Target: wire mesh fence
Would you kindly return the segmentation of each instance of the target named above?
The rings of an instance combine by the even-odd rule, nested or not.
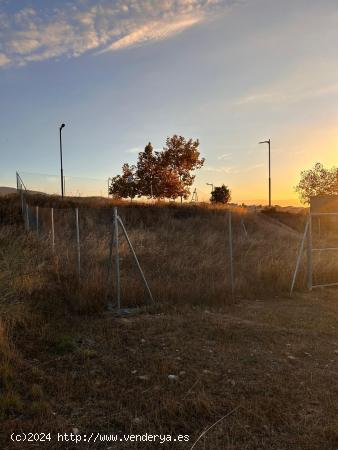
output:
[[[306,220],[306,214],[277,217],[273,215],[258,213],[246,208],[231,208],[188,205],[157,205],[82,199],[61,199],[57,197],[31,195],[20,189],[24,194],[22,213],[26,229],[54,258],[53,275],[62,285],[63,292],[70,297],[76,297],[78,302],[118,306],[115,255],[114,207],[118,205],[118,213],[127,231],[154,298],[172,303],[222,304],[236,297],[254,297],[264,295],[289,294],[297,254]],[[144,304],[149,298],[149,293],[124,234],[122,227],[119,223],[119,281],[122,307]],[[332,259],[325,266],[315,260],[316,277],[330,280],[338,270],[338,264]],[[306,284],[306,266],[304,256],[300,262],[295,289],[304,288]],[[321,225],[314,222],[314,233],[321,232],[321,239],[326,239],[326,227],[330,225],[332,233],[336,233],[332,223],[328,224],[324,220]]]
[[[121,207],[118,212],[121,220],[119,228],[119,259],[122,306],[130,306],[145,302],[150,295],[144,278],[148,280],[155,298],[177,299],[177,288],[183,297],[191,299],[197,292],[202,293],[201,286],[209,286],[205,295],[215,297],[221,294],[234,295],[234,273],[232,247],[232,227],[239,228],[241,239],[246,240],[247,230],[243,228],[243,221],[235,215],[223,214],[222,220],[218,229],[222,258],[210,263],[216,236],[205,236],[204,243],[200,238],[200,233],[194,234],[191,222],[197,221],[201,232],[207,225],[207,218],[193,217],[191,210],[150,207],[142,213],[141,208],[131,209]],[[58,276],[69,283],[71,278],[74,289],[78,286],[99,296],[108,304],[117,305],[116,290],[116,278],[113,274],[117,263],[114,258],[115,246],[112,246],[116,239],[114,232],[114,208],[60,208],[34,205],[27,199],[24,203],[23,216],[26,229],[54,255]],[[135,260],[135,254],[139,256],[140,264],[144,269],[144,276]],[[220,270],[224,273],[221,284],[217,274]],[[128,237],[132,244],[132,249],[128,243]],[[129,234],[126,240],[125,231]]]

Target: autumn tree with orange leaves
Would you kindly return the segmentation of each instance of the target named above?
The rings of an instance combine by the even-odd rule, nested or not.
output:
[[[204,163],[204,158],[200,158],[199,145],[199,141],[190,139],[188,140],[181,136],[175,135],[166,139],[166,144],[162,151],[155,151],[150,143],[145,147],[144,151],[139,153],[136,165],[124,164],[122,168],[122,175],[115,176],[112,180],[109,191],[114,197],[124,198],[145,197],[159,199],[167,198],[172,199],[181,198],[181,202],[189,197],[191,187],[195,178],[194,171],[202,167]]]

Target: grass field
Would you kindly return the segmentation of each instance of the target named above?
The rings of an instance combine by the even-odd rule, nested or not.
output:
[[[251,214],[234,210],[234,240],[236,292],[234,300],[229,293],[225,217],[224,210],[201,208],[120,206],[121,213],[157,301],[155,305],[144,308],[138,314],[119,317],[105,309],[104,269],[95,273],[95,267],[106,258],[106,245],[98,246],[99,237],[90,232],[92,210],[87,213],[82,229],[85,237],[84,255],[90,255],[84,285],[78,286],[75,271],[71,272],[72,254],[66,262],[60,256],[64,252],[51,253],[49,238],[37,240],[35,233],[25,234],[14,205],[10,208],[11,221],[0,228],[0,412],[2,431],[0,447],[4,449],[41,448],[59,449],[158,448],[175,448],[190,449],[203,431],[215,424],[195,445],[195,449],[338,449],[338,320],[337,291],[333,289],[306,293],[304,289],[304,266],[297,285],[297,294],[291,299],[287,296],[305,216]],[[77,445],[56,441],[56,433],[70,433],[74,430],[79,433],[115,433],[189,435],[189,442],[160,444],[84,442]],[[122,247],[123,299],[129,305],[144,303],[142,284],[137,280],[127,248]],[[10,433],[23,432],[52,432],[52,441],[44,444],[10,442]],[[323,258],[316,265],[318,276],[334,277],[337,267],[333,258],[326,265]],[[250,236],[246,238],[240,229],[243,216]]]

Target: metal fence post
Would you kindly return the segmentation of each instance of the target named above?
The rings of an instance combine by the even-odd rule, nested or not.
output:
[[[246,238],[248,237],[248,233],[245,225],[244,220],[245,219],[241,218],[241,224]]]
[[[229,242],[229,252],[230,272],[231,291],[232,299],[234,296],[234,279],[233,260],[233,251],[232,232],[232,214],[230,210],[228,213]]]
[[[81,260],[80,245],[80,241],[79,222],[79,215],[78,208],[75,209],[76,221],[76,230],[77,248],[77,257],[78,273],[79,279],[80,281],[81,271]]]
[[[30,229],[29,213],[29,207],[27,203],[26,204],[26,228],[28,232]]]
[[[54,224],[54,210],[55,209],[51,208],[51,223],[52,239],[52,249],[53,253],[55,249],[55,241]]]
[[[121,306],[120,287],[120,275],[119,254],[119,249],[118,222],[118,218],[117,207],[114,207],[114,218],[115,248],[115,275],[116,287],[117,303],[117,307],[119,311]]]
[[[39,206],[36,206],[36,229],[37,235],[39,238]]]
[[[312,216],[310,212],[309,217],[309,221],[307,237],[307,286],[308,290],[312,291],[312,277],[313,273],[312,254]]]
[[[21,199],[21,208],[23,217],[24,219],[24,197],[22,187],[22,185],[20,185],[21,187],[20,191]]]
[[[290,297],[291,297],[293,292],[296,280],[300,265],[301,260],[303,253],[304,246],[306,238],[307,238],[309,225],[309,218],[306,223],[306,224],[305,228],[300,247],[296,263],[295,271],[294,272],[291,286],[290,293]]]
[[[139,262],[136,254],[129,238],[128,234],[120,217],[118,217],[118,220],[120,224],[128,244],[133,256],[138,269],[148,292],[149,297],[152,302],[154,302],[154,299],[144,274]]]

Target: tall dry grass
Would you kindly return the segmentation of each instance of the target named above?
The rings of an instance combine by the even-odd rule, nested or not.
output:
[[[228,208],[222,207],[166,204],[150,205],[122,202],[116,203],[103,199],[68,199],[62,202],[56,197],[33,196],[27,200],[30,205],[30,220],[29,247],[34,248],[34,264],[40,265],[58,295],[59,301],[79,311],[93,311],[105,307],[108,301],[115,301],[114,268],[114,254],[112,264],[112,280],[109,279],[109,250],[113,229],[113,206],[117,206],[156,301],[172,304],[183,304],[222,305],[232,301],[230,279]],[[271,211],[256,213],[243,208],[232,208],[233,257],[235,298],[250,298],[286,295],[289,291],[293,272],[307,215]],[[122,301],[123,307],[144,304],[147,300],[147,294],[125,239],[120,229],[120,258]],[[338,275],[338,265],[332,253],[319,252],[314,255],[314,283],[334,282]],[[316,219],[313,224],[314,247],[326,247],[335,245],[338,241],[334,223],[330,220],[322,219],[320,226]],[[75,207],[79,207],[81,250],[81,278],[77,272],[77,257]],[[304,255],[295,289],[305,289],[306,263]],[[51,205],[54,209],[55,246],[53,253],[51,242]],[[35,205],[39,205],[39,237],[36,236],[36,214]],[[11,197],[11,217],[16,217],[12,204],[20,199]],[[26,264],[28,269],[32,263],[27,256]]]
[[[228,209],[223,207],[164,205],[147,205],[119,203],[118,210],[126,227],[156,301],[177,304],[221,305],[232,301],[230,279]],[[95,310],[104,308],[109,298],[115,299],[114,275],[110,283],[108,275],[109,249],[113,228],[113,203],[104,200],[98,201],[68,200],[62,203],[57,199],[35,197],[30,199],[30,238],[40,265],[48,267],[48,273],[60,299],[76,310]],[[296,215],[292,222],[297,224],[295,229],[282,223],[275,215],[254,213],[242,208],[232,209],[234,284],[235,297],[254,298],[258,296],[285,295],[289,290],[301,234],[298,230],[303,228],[305,221],[304,215]],[[120,231],[120,250],[121,284],[123,307],[144,304],[147,300],[146,292],[124,237]],[[81,278],[78,277],[75,217],[74,206],[79,207],[81,248]],[[53,253],[51,243],[51,205],[54,209],[55,247]],[[36,235],[35,204],[39,204],[39,239]],[[298,289],[304,286],[305,272],[303,263],[297,284]],[[336,265],[331,262],[332,267],[325,266],[326,277],[336,269]],[[315,263],[315,268],[319,273],[323,271],[323,265]],[[27,268],[32,263],[27,259]]]

